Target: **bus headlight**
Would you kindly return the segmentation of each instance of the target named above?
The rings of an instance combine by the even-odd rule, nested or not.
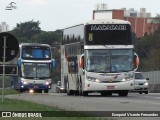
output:
[[[92,77],[87,77],[88,82],[89,81],[96,82],[100,82],[100,80],[96,78]]]
[[[122,79],[123,82],[132,80],[128,77]]]
[[[48,85],[52,82],[50,81],[46,81],[45,84]]]
[[[134,77],[132,76],[134,75],[128,74],[128,76],[122,79],[123,83],[124,81],[128,81],[133,80]]]
[[[127,81],[125,80],[127,79],[122,79],[123,82]]]
[[[23,85],[24,84],[28,84],[27,80],[22,80]]]
[[[34,93],[34,91],[35,90],[31,89],[30,88],[29,93]]]

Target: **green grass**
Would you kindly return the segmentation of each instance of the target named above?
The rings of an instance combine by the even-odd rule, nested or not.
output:
[[[20,93],[16,90],[12,89],[4,89],[4,95],[19,94]],[[2,89],[0,89],[0,95],[2,95]]]
[[[3,104],[1,101],[0,104],[0,111],[52,111],[56,110],[51,107],[48,107],[44,105],[36,104],[34,103],[21,100],[19,100],[9,99],[5,98]]]

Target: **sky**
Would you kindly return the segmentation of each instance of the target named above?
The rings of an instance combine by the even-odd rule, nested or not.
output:
[[[126,8],[127,10],[130,8],[134,8],[134,9],[139,11],[141,7],[142,8],[146,8],[146,12],[150,12],[152,15],[152,17],[154,17],[158,14],[160,14],[160,0],[0,0],[0,23],[5,22],[9,25],[9,29],[11,30],[15,27],[17,23],[21,23],[33,20],[35,21],[39,21],[40,23],[41,30],[48,31],[54,31],[58,29],[62,29],[67,27],[86,22],[90,20],[92,20],[92,13],[95,8],[96,8],[96,4],[100,4],[103,3],[108,5],[108,9],[115,9]],[[12,2],[16,2],[17,9],[9,10],[5,10],[5,9],[7,5]]]

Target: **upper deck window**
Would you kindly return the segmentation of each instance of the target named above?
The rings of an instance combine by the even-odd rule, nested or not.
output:
[[[22,57],[21,55],[22,59],[31,60],[36,60],[34,59],[43,60],[47,60],[51,59],[51,52],[49,47],[35,46],[23,46],[22,49]]]
[[[131,34],[131,28],[129,24],[89,24],[91,25],[86,25],[85,28],[85,43],[89,45],[133,45],[133,42]]]

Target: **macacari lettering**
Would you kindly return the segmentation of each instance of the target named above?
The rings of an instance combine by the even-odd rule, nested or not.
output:
[[[91,28],[91,30],[127,30],[126,25],[92,25]]]

